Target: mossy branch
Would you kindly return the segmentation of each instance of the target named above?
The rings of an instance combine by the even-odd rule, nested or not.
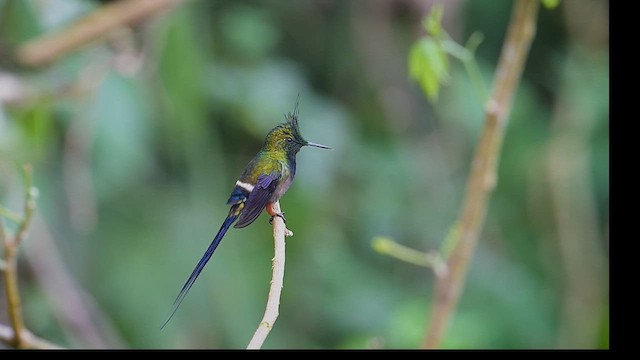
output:
[[[279,314],[279,308],[281,291],[283,286],[285,263],[285,237],[293,236],[293,232],[287,229],[285,224],[282,218],[276,216],[273,220],[274,256],[272,263],[273,273],[265,313],[246,349],[260,349],[272,328]],[[273,210],[277,213],[281,213],[279,201],[273,204]]]
[[[437,277],[435,287],[435,299],[432,306],[430,322],[423,344],[423,348],[435,348],[439,347],[462,292],[468,268],[484,223],[489,198],[497,182],[496,171],[501,147],[513,100],[535,32],[539,0],[518,0],[514,5],[506,39],[502,49],[498,66],[494,79],[493,91],[486,105],[484,130],[476,149],[466,189],[465,197],[458,222],[458,234],[452,251],[447,260],[448,273],[441,277]]]

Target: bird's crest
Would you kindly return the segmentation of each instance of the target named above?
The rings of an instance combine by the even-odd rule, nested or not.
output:
[[[294,128],[298,129],[298,124],[297,122],[299,114],[299,101],[300,95],[298,94],[293,112],[288,112],[290,113],[285,114],[285,118],[289,124],[290,123]]]
[[[287,122],[290,126],[294,136],[298,137],[298,138],[302,139],[300,132],[298,123],[299,111],[299,104],[300,94],[298,94],[293,112],[290,112],[284,115]]]

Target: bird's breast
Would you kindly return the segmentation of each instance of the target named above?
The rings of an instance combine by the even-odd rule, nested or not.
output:
[[[288,163],[280,162],[281,166],[282,176],[277,187],[276,188],[272,197],[271,202],[277,201],[284,195],[291,185],[292,182],[295,175],[296,166],[295,163],[295,159],[292,161],[288,161]]]
[[[285,178],[281,180],[281,181],[276,188],[276,189],[272,198],[272,202],[278,201],[286,192],[290,186],[292,182],[293,176],[290,175]]]

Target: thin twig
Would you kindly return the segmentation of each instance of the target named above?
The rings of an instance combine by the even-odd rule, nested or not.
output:
[[[484,82],[474,54],[477,48],[483,40],[483,36],[479,32],[474,32],[469,38],[464,47],[451,39],[445,31],[446,38],[441,43],[444,49],[450,54],[462,62],[469,78],[474,86],[479,97],[483,103],[487,101],[489,95]]]
[[[463,288],[468,267],[484,223],[488,201],[497,181],[496,169],[513,98],[535,33],[539,0],[518,0],[514,5],[506,39],[503,46],[494,82],[493,92],[486,106],[484,130],[476,150],[466,189],[466,193],[459,220],[459,236],[447,261],[449,271],[445,276],[436,278],[435,291],[435,299],[432,306],[431,318],[423,344],[424,348],[437,348],[440,344],[454,311]]]
[[[372,247],[378,252],[415,265],[431,268],[434,272],[436,276],[443,276],[447,272],[446,264],[441,255],[437,251],[427,252],[422,252],[398,243],[391,238],[381,237],[377,237],[372,240]]]
[[[21,65],[37,67],[48,64],[60,57],[84,45],[103,37],[111,31],[124,26],[129,26],[149,17],[172,8],[183,0],[120,0],[104,6],[82,18],[69,27],[55,33],[45,35],[28,42],[17,49],[16,59]]]
[[[25,192],[25,200],[23,220],[19,225],[14,241],[14,246],[17,248],[26,237],[33,218],[36,206],[36,200],[38,196],[38,190],[33,186],[33,170],[31,164],[26,164],[23,168]]]
[[[4,221],[0,218],[0,239],[3,244],[3,266],[2,270],[7,301],[9,319],[12,331],[12,337],[8,342],[16,348],[25,348],[30,347],[28,332],[25,327],[22,315],[21,302],[18,285],[17,274],[17,254],[20,244],[26,237],[35,211],[37,191],[32,185],[32,167],[28,164],[23,167],[25,190],[25,200],[24,215],[18,225],[18,229],[13,237],[9,237],[4,227]]]
[[[17,266],[16,262],[17,249],[14,239],[8,236],[4,228],[3,220],[0,218],[0,236],[3,242],[3,277],[7,302],[7,309],[12,332],[12,338],[10,338],[9,343],[16,348],[23,348],[25,345],[23,337],[24,324],[22,316],[18,285],[17,280]]]
[[[285,262],[285,236],[293,236],[292,232],[286,228],[284,221],[279,217],[274,217],[273,224],[274,248],[273,273],[265,313],[246,349],[260,349],[265,340],[272,328],[278,316],[281,291],[283,286]],[[273,210],[278,213],[281,212],[279,202],[273,204]]]

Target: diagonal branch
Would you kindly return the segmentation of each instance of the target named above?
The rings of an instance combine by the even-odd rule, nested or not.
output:
[[[133,25],[149,17],[177,6],[183,0],[119,0],[104,6],[89,14],[68,27],[58,32],[44,35],[28,42],[17,49],[16,60],[23,65],[36,67],[45,65],[74,50],[91,42],[103,37],[111,31],[123,26]]]
[[[484,223],[489,198],[497,182],[496,169],[513,99],[535,32],[539,0],[518,0],[514,5],[505,42],[503,46],[495,78],[493,91],[486,107],[484,130],[476,150],[466,188],[465,197],[459,220],[459,234],[447,263],[449,271],[443,276],[437,278],[435,286],[435,299],[432,307],[430,323],[423,344],[424,348],[437,348],[441,342],[461,294],[470,262]]]

